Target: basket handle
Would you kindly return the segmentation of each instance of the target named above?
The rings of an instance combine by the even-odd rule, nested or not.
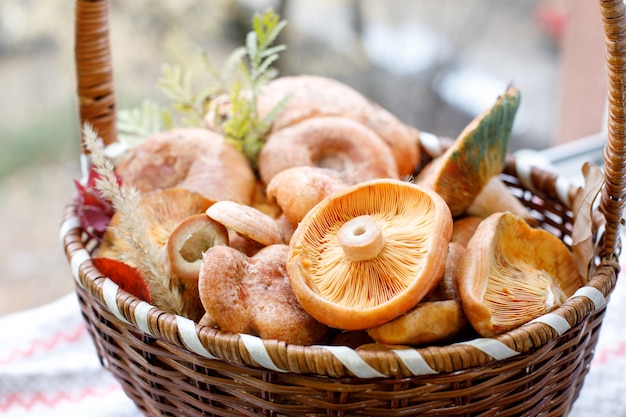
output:
[[[600,207],[607,219],[602,254],[613,258],[619,251],[619,227],[622,222],[626,183],[626,70],[626,25],[625,6],[622,0],[599,0],[603,21],[606,43],[606,57],[609,76],[608,91],[608,138],[604,153],[605,186],[601,196]],[[86,122],[90,123],[99,134],[106,145],[117,141],[116,116],[116,100],[114,92],[113,72],[109,39],[109,16],[110,0],[76,0],[75,58],[76,62],[77,84],[81,126]]]
[[[116,116],[117,105],[114,91],[113,72],[109,39],[109,0],[75,0],[75,61],[77,81],[77,89],[80,123],[81,128],[86,123],[90,123],[106,145],[117,141]],[[85,153],[85,147],[81,136],[81,150]]]
[[[625,68],[626,64],[626,7],[623,0],[600,0],[606,47],[606,57],[608,72],[608,139],[604,151],[604,161],[605,183],[600,202],[600,207],[607,220],[603,247],[604,255],[615,256],[619,255],[619,227],[622,223],[626,183],[626,72]]]

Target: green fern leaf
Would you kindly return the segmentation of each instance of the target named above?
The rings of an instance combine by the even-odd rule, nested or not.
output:
[[[163,118],[163,110],[155,103],[151,101],[145,100],[139,108],[127,109],[118,111],[117,120],[118,135],[120,141],[130,145],[134,145],[152,135],[160,131],[164,127]]]

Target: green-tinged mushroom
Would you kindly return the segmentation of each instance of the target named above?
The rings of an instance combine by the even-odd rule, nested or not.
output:
[[[496,101],[493,106],[468,124],[451,146],[444,154],[431,161],[420,173],[415,180],[417,184],[430,188],[440,194],[448,204],[452,213],[455,217],[464,213],[490,179],[502,172],[505,164],[509,140],[514,120],[520,101],[519,91],[513,87],[509,87]]]

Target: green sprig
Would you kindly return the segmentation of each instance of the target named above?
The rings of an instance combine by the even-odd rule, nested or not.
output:
[[[211,103],[217,96],[227,94],[230,102],[230,110],[224,119],[218,120],[214,127],[221,130],[228,140],[244,154],[253,169],[257,170],[257,158],[274,121],[287,105],[289,97],[285,97],[263,117],[259,117],[257,107],[257,99],[263,86],[278,76],[278,70],[273,66],[279,58],[279,54],[286,49],[286,45],[273,45],[287,23],[269,8],[262,14],[254,14],[252,21],[252,30],[246,35],[245,46],[237,48],[228,56],[221,70],[214,67],[205,53],[201,56],[212,80],[208,87],[198,90],[194,87],[192,71],[181,66],[168,64],[164,65],[156,86],[171,101],[170,108],[164,108],[153,102],[145,101],[140,108],[119,112],[118,129],[121,138],[132,145],[163,129],[169,129],[175,126],[205,126],[204,119],[209,110]]]
[[[167,111],[154,102],[149,100],[145,100],[140,107],[136,108],[119,110],[117,124],[120,142],[125,143],[130,146],[134,146],[148,137],[172,126],[172,120]]]
[[[162,74],[157,83],[157,86],[163,94],[172,101],[172,109],[181,117],[177,124],[184,126],[201,126],[203,118],[207,111],[212,98],[221,91],[219,85],[212,85],[198,92],[195,91],[192,81],[192,71],[179,65],[173,65],[165,64],[162,70]]]
[[[271,128],[273,122],[286,105],[288,98],[281,100],[264,118],[260,119],[257,110],[257,99],[263,86],[278,76],[278,72],[272,65],[279,59],[279,53],[286,49],[285,45],[272,46],[287,23],[269,8],[264,14],[254,14],[252,24],[253,30],[246,35],[245,54],[240,58],[239,65],[240,79],[235,83],[229,95],[232,108],[229,116],[223,123],[222,127],[227,139],[243,152],[252,167],[256,170],[258,154],[262,147],[266,136]]]

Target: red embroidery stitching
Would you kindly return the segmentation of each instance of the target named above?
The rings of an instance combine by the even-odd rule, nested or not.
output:
[[[48,408],[53,408],[62,402],[77,403],[89,397],[102,397],[117,391],[121,390],[121,386],[117,384],[113,384],[100,389],[86,388],[81,391],[73,393],[60,391],[62,392],[50,393],[36,392],[31,395],[23,393],[12,393],[4,400],[0,399],[0,412],[5,412],[12,408],[20,407],[28,411],[38,405]]]
[[[52,350],[58,345],[64,342],[72,343],[78,340],[84,336],[86,332],[86,328],[84,323],[69,331],[54,333],[50,338],[34,340],[27,347],[21,348],[17,348],[10,352],[8,356],[4,358],[0,358],[0,364],[7,364],[15,361],[19,359],[31,357],[40,352]]]

